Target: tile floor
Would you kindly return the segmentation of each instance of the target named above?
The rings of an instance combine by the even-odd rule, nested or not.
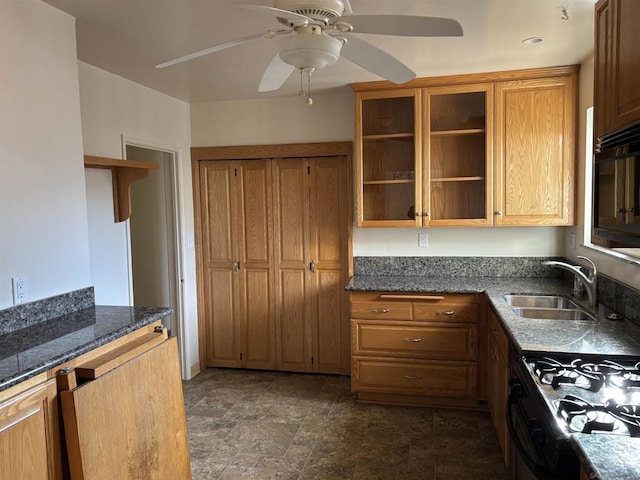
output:
[[[349,389],[349,377],[224,369],[209,369],[184,384],[184,389],[193,476],[193,480],[403,480],[508,480],[491,419],[487,413],[435,408],[398,407],[357,404]]]

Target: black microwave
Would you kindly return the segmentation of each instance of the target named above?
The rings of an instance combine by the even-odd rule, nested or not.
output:
[[[604,136],[597,140],[594,158],[593,233],[593,241],[611,248],[640,247],[640,122],[631,126]]]

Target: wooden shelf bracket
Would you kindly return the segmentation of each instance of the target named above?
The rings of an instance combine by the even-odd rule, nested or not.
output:
[[[144,162],[128,160],[121,160],[103,157],[84,155],[84,164],[85,168],[97,168],[108,169],[112,171],[112,179],[114,203],[114,212],[115,222],[121,222],[130,218],[131,214],[131,184],[136,181],[145,178],[151,169],[159,169],[159,165],[152,162]]]

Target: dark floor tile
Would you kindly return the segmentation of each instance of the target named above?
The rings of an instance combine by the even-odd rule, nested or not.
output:
[[[187,422],[194,480],[227,480],[242,479],[263,480],[458,480],[509,480],[491,418],[484,412],[472,412],[439,408],[405,407],[358,404],[350,389],[349,377],[228,369],[209,369],[184,384]]]

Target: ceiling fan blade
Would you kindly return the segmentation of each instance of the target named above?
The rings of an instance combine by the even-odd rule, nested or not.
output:
[[[363,68],[381,77],[398,84],[403,83],[415,77],[416,73],[394,57],[369,43],[353,35],[340,34],[348,38],[342,49],[342,56]]]
[[[261,32],[213,46],[208,48],[196,51],[156,65],[155,68],[160,69],[164,68],[200,57],[206,55],[253,41],[257,39],[270,36],[270,32],[265,33]]]
[[[353,26],[354,33],[361,33],[404,36],[426,37],[447,36],[463,36],[463,29],[459,22],[453,19],[447,18],[418,16],[402,15],[351,15],[340,17],[340,21],[345,21]]]
[[[261,92],[266,92],[278,90],[289,77],[295,68],[295,67],[286,63],[281,58],[277,52],[265,70],[260,81],[258,91]]]
[[[285,10],[273,7],[252,4],[234,3],[236,6],[266,14],[280,18],[284,18],[296,26],[303,25],[314,24],[318,23],[313,19],[306,16]]]

